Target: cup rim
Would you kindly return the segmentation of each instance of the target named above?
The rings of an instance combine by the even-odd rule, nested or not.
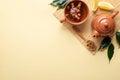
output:
[[[70,20],[66,17],[66,13],[65,13],[67,6],[71,3],[76,1],[74,0],[72,1],[71,1],[68,3],[67,4],[65,7],[64,12],[64,14],[66,21],[70,23],[71,24],[75,25],[79,25],[83,23],[88,19],[89,15],[89,8],[87,4],[83,1],[79,0],[75,0],[81,2],[84,4],[85,4],[85,5],[87,8],[87,15],[82,21],[78,22],[74,22]]]

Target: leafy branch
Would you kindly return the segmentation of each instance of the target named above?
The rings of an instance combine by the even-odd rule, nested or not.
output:
[[[58,7],[58,9],[57,10],[65,7],[65,5],[71,0],[54,0],[49,4],[56,7]]]
[[[110,62],[114,54],[114,49],[115,49],[113,44],[111,42],[111,38],[107,36],[108,37],[105,37],[102,41],[98,50],[102,50],[108,47],[107,54],[109,61]],[[120,48],[120,32],[116,32],[116,40]]]

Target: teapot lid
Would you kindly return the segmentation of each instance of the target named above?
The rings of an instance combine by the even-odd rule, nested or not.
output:
[[[114,31],[115,23],[115,22],[110,15],[106,14],[101,14],[97,16],[93,21],[93,26],[95,29],[97,31],[102,34],[108,34]]]

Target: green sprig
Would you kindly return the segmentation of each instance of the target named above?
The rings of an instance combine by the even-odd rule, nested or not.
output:
[[[57,10],[65,7],[65,5],[71,0],[53,0],[52,3],[49,3],[53,6],[58,7],[58,9]]]

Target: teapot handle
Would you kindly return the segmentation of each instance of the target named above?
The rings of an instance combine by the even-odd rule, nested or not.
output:
[[[65,17],[64,19],[61,19],[60,22],[62,23],[66,21]]]
[[[118,11],[114,11],[111,16],[113,18],[120,12]]]

